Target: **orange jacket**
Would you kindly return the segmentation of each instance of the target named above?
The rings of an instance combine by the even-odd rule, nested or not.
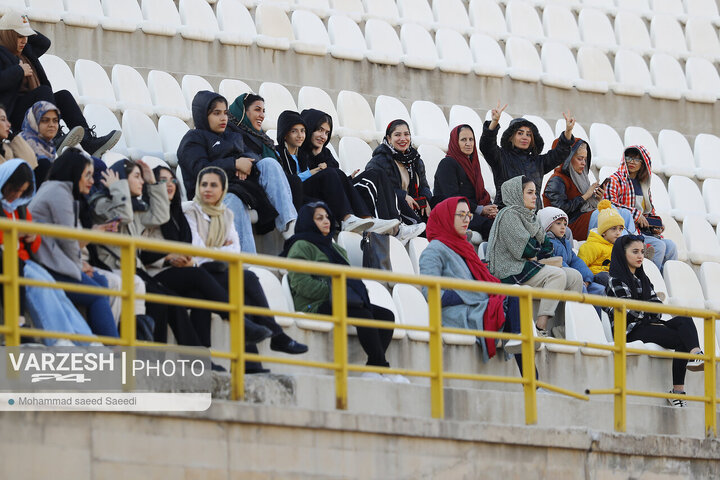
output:
[[[18,255],[21,260],[26,261],[30,259],[30,253],[26,250],[28,245],[33,254],[37,252],[41,243],[41,237],[38,235],[32,243],[28,244],[22,240],[19,244]],[[13,220],[20,220],[20,217],[18,213],[18,209],[11,213],[6,211],[3,209],[5,216]],[[25,220],[32,221],[32,217],[30,211],[26,209],[26,216]],[[3,233],[0,231],[0,244],[3,244]]]

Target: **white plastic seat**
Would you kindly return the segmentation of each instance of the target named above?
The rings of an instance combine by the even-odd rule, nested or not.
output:
[[[585,87],[593,88],[590,83],[580,79],[579,71],[574,56],[568,47],[564,44],[552,41],[548,41],[543,44],[541,52],[541,61],[543,69],[541,80],[543,84],[564,89],[570,89],[581,84]]]
[[[283,289],[281,281],[270,271],[264,268],[252,266],[247,269],[251,271],[256,275],[268,301],[268,305],[271,310],[291,312],[295,310],[287,302]],[[278,316],[273,317],[279,325],[285,328],[292,326],[294,323],[294,319],[290,317]]]
[[[363,18],[365,12],[364,11],[363,5],[361,0],[330,0],[330,4],[334,13],[345,15],[356,22],[360,22]]]
[[[391,311],[397,323],[399,315],[391,294],[385,286],[379,282],[371,280],[362,280],[366,287],[371,304],[385,308]],[[394,327],[392,339],[399,340],[406,337],[406,330]]]
[[[703,182],[702,189],[702,195],[707,212],[707,218],[710,223],[715,226],[720,224],[720,179],[708,179]]]
[[[545,36],[541,22],[536,10],[532,4],[523,0],[511,0],[507,3],[505,14],[508,30],[514,37],[517,36],[527,39],[534,43],[540,43],[544,40]]]
[[[258,34],[255,41],[259,47],[280,50],[289,50],[291,41],[295,40],[291,23],[283,9],[275,5],[262,3],[255,9],[255,23]]]
[[[72,72],[63,59],[51,54],[43,54],[39,59],[53,88],[54,93],[61,90],[68,90],[77,100],[79,97],[78,88]]]
[[[528,39],[513,36],[506,41],[505,54],[508,66],[508,74],[512,79],[530,82],[538,82],[542,75],[542,63],[534,45]]]
[[[131,66],[117,64],[113,66],[111,75],[114,92],[117,100],[119,109],[123,111],[129,109],[139,110],[147,115],[154,115],[154,110],[153,105],[148,88],[140,74]]]
[[[682,28],[677,20],[672,16],[660,14],[656,14],[652,18],[650,26],[650,33],[654,48],[661,52],[669,54],[676,58],[683,58],[687,57],[688,53],[685,37]]]
[[[339,161],[341,169],[349,175],[356,170],[364,171],[366,165],[372,156],[372,148],[362,139],[355,137],[346,136],[341,139],[339,143]]]
[[[601,320],[598,316],[597,312],[592,304],[571,302],[565,302],[565,337],[567,340],[600,344],[606,344],[611,343],[606,340]],[[580,347],[580,350],[583,354],[597,356],[609,356],[611,352],[607,350],[585,347]]]
[[[658,133],[658,145],[663,165],[663,169],[666,176],[679,175],[683,175],[687,177],[693,177],[696,169],[695,167],[693,153],[687,139],[679,132],[675,130],[663,129]]]
[[[96,28],[105,17],[99,0],[64,0],[65,12],[62,16],[63,23],[73,26],[89,28]]]
[[[474,70],[476,74],[484,76],[503,77],[507,74],[507,62],[504,54],[497,41],[490,36],[483,33],[474,33],[470,39],[470,47],[474,61]]]
[[[702,288],[703,294],[705,298],[705,308],[715,310],[720,310],[720,290],[717,285],[720,285],[720,264],[712,262],[704,262],[700,267],[698,278]]]
[[[369,19],[365,25],[365,37],[367,48],[367,59],[371,62],[386,65],[398,65],[403,54],[402,46],[398,37],[395,31],[391,25],[381,20],[375,19]]]
[[[651,55],[654,51],[648,31],[642,18],[634,12],[626,11],[622,11],[617,14],[614,24],[614,29],[619,47],[632,50],[642,55]]]
[[[165,36],[175,36],[181,28],[181,20],[175,4],[172,0],[141,0],[141,8],[144,20],[141,28],[144,33]]]
[[[406,106],[397,98],[385,95],[380,95],[376,98],[375,107],[375,122],[376,130],[384,132],[388,124],[394,120],[399,119],[405,120],[409,125],[413,125],[410,114]],[[412,142],[417,143],[415,137]]]
[[[589,46],[583,46],[579,48],[577,55],[577,66],[580,77],[583,81],[578,83],[575,87],[582,91],[589,91],[597,93],[606,93],[612,85],[613,88],[616,82],[614,72],[611,64],[605,53],[600,48]]]
[[[341,15],[332,15],[328,22],[328,34],[331,42],[330,53],[333,57],[338,58],[357,61],[361,61],[365,58],[367,50],[364,37],[358,25],[348,17]]]
[[[662,212],[670,214],[672,210],[672,203],[668,191],[660,177],[654,171],[651,176],[651,190],[653,198],[653,205],[655,208],[656,212]]]
[[[410,113],[413,127],[413,141],[417,144],[428,144],[433,145],[443,150],[447,149],[449,134],[449,129],[447,121],[442,111],[436,104],[426,101],[416,101],[412,104]]]
[[[429,70],[433,70],[437,67],[439,59],[435,44],[429,32],[418,24],[407,23],[401,26],[400,39],[404,53],[399,60],[407,67]]]
[[[643,261],[643,269],[652,284],[658,298],[661,302],[665,303],[668,297],[667,288],[665,281],[660,271],[653,261],[646,258]]]
[[[363,96],[356,92],[347,90],[341,90],[338,95],[336,104],[337,106],[339,122],[338,131],[338,136],[355,136],[360,138],[366,142],[371,142],[375,140],[380,141],[385,132],[379,134],[376,128],[374,118],[369,105]]]
[[[720,137],[711,134],[701,133],[696,136],[693,149],[695,161],[697,167],[696,176],[701,179],[714,178],[720,178],[720,161],[718,158],[718,153],[720,150]]]
[[[441,160],[446,156],[444,151],[436,146],[426,144],[422,144],[418,147],[418,151],[424,163],[426,171],[426,176],[430,189],[434,190],[434,179],[437,168]]]
[[[651,58],[650,65],[650,70],[655,87],[648,92],[653,96],[660,98],[671,99],[678,99],[683,96],[690,101],[702,103],[714,103],[717,99],[717,93],[688,90],[684,73],[681,66],[676,59],[669,55],[665,54],[656,54]]]
[[[673,17],[680,22],[684,24],[687,19],[687,16],[681,0],[651,0],[651,8],[654,14],[666,14]]]
[[[601,183],[607,178],[613,174],[617,169],[616,167],[607,166],[603,166],[599,171],[597,180]]]
[[[476,111],[469,107],[461,105],[453,105],[450,110],[448,124],[451,129],[459,125],[464,124],[470,125],[475,133],[476,137],[476,144],[479,140],[479,136],[481,135],[483,126],[483,120]]]
[[[327,54],[330,44],[330,40],[322,20],[313,12],[302,10],[295,10],[292,15],[292,28],[296,39],[290,43],[295,52],[305,54],[323,56]]]
[[[392,297],[396,307],[398,315],[396,322],[401,325],[422,326],[426,327],[429,326],[429,311],[427,303],[422,293],[417,289],[410,285],[404,284],[396,284],[392,290]],[[429,342],[429,332],[414,330],[407,330],[407,335],[410,340],[426,342]],[[474,339],[473,337],[468,337]]]
[[[257,32],[254,21],[247,8],[240,0],[219,0],[216,6],[216,13],[218,25],[220,32],[217,36],[221,43],[227,43],[235,45],[251,45],[257,36]]]
[[[348,256],[349,264],[354,267],[363,267],[363,252],[361,248],[362,235],[354,232],[340,231],[338,234],[337,241],[338,245],[346,250]]]
[[[102,22],[102,28],[106,30],[126,32],[133,32],[139,29],[143,21],[142,13],[139,4],[136,0],[102,0],[102,6],[105,17]]]
[[[333,136],[337,136],[335,129],[339,122],[338,119],[338,114],[334,104],[327,92],[317,87],[303,86],[299,91],[297,104],[299,112],[311,108],[322,111],[331,117],[333,125]]]
[[[573,129],[573,134],[576,139],[581,139],[587,142],[590,142],[590,137],[583,126],[579,123],[577,121]],[[564,118],[561,118],[556,121],[555,126],[554,133],[554,137],[557,138],[565,131],[566,122]],[[595,163],[595,152],[593,149],[592,164],[593,166],[598,167]]]
[[[553,141],[558,136],[555,136],[553,130],[547,122],[541,117],[534,115],[529,115],[527,114],[522,117],[533,123],[538,129],[540,135],[544,140],[545,144],[543,149],[541,153],[545,153],[551,149]]]
[[[205,0],[180,0],[178,9],[182,24],[180,31],[182,37],[186,39],[209,42],[213,42],[220,32],[216,17],[209,3]],[[226,34],[226,38],[230,38],[231,34]]]
[[[664,167],[663,160],[656,142],[652,134],[642,127],[636,126],[629,126],[625,128],[624,137],[624,145],[627,147],[633,145],[643,145],[649,154],[652,162],[652,171],[655,173],[664,173]]]
[[[429,243],[427,239],[422,237],[417,237],[412,239],[408,243],[407,248],[409,255],[411,261],[416,274],[420,274],[419,265],[419,260],[422,253]]]
[[[395,236],[388,236],[390,249],[390,259],[391,267],[393,272],[411,275],[415,274],[414,270],[407,251],[401,242]]]
[[[464,37],[458,32],[454,30],[446,28],[442,28],[437,31],[435,39],[439,60],[438,65],[441,71],[452,73],[466,74],[473,71],[473,57],[470,49]]]
[[[25,12],[31,21],[38,21],[48,23],[57,23],[62,19],[62,15],[65,9],[61,0],[27,0],[5,0],[0,3],[0,14],[4,14],[11,10]]]
[[[705,213],[686,216],[683,220],[683,236],[688,249],[688,256],[690,261],[696,265],[700,265],[704,262],[710,261],[715,262],[720,262],[720,250],[718,247],[718,239],[710,224],[705,218]]]
[[[625,10],[631,11],[648,19],[652,18],[653,13],[650,7],[649,0],[617,0],[618,11]]]
[[[690,18],[695,17],[702,17],[707,19],[716,24],[720,24],[720,15],[718,12],[718,6],[714,0],[684,0],[683,2],[687,13]]]
[[[265,118],[262,125],[264,130],[277,129],[277,120],[279,116],[283,111],[288,110],[297,111],[298,109],[292,94],[283,86],[277,83],[269,82],[265,82],[260,85],[258,94],[265,99]]]
[[[468,11],[470,21],[474,29],[490,36],[496,40],[504,39],[508,37],[507,27],[504,15],[498,3],[492,0],[470,0]]]
[[[330,4],[329,0],[295,0],[291,8],[295,11],[308,11],[321,18],[327,18],[330,14]]]
[[[385,0],[362,0],[366,11],[365,16],[366,19],[376,18],[387,22],[394,26],[396,26],[399,22],[399,12],[396,3]]]
[[[172,115],[186,121],[191,120],[191,112],[186,106],[185,100],[180,86],[175,78],[166,72],[158,70],[151,70],[148,75],[147,87],[152,102],[154,113],[159,117],[163,115]]]
[[[418,24],[429,30],[437,28],[432,11],[427,1],[428,0],[397,0],[397,4],[401,23],[409,22]]]
[[[542,21],[546,37],[551,40],[563,43],[570,47],[576,47],[582,44],[579,30],[574,16],[570,9],[565,6],[551,3],[544,8]]]
[[[638,53],[624,49],[619,49],[615,55],[614,68],[617,83],[613,91],[617,94],[629,96],[643,96],[648,90],[653,89],[651,76],[645,60]]]
[[[470,34],[473,30],[471,26],[467,11],[465,6],[461,0],[445,0],[441,1],[432,1],[432,9],[438,28],[451,28],[458,31],[463,34]]]
[[[720,95],[720,77],[714,65],[708,59],[697,57],[691,57],[686,61],[685,70],[687,85],[689,89],[685,94],[689,101],[691,97],[698,99],[696,101],[703,101],[707,103],[713,103]]]
[[[117,110],[118,106],[113,89],[107,74],[101,66],[93,61],[84,59],[78,59],[75,63],[74,74],[79,94],[78,101],[82,104],[88,104],[92,103],[104,105],[113,110]]]
[[[239,96],[245,93],[251,93],[252,89],[245,82],[235,79],[223,79],[220,83],[219,87],[218,92],[227,99],[230,104]]]
[[[616,168],[621,164],[624,149],[622,140],[616,131],[608,125],[601,123],[594,123],[590,125],[589,140],[592,151],[592,164],[598,168],[601,168],[606,166]]]
[[[196,94],[200,91],[206,90],[209,91],[214,91],[214,90],[208,81],[201,77],[196,75],[184,75],[181,82],[181,88],[188,110],[192,111],[192,102]]]
[[[333,323],[327,321],[323,321],[308,319],[299,319],[295,318],[295,323],[298,327],[307,330],[323,332],[330,332],[333,328]],[[282,278],[281,282],[286,301],[290,308],[294,309],[294,303],[287,273]],[[309,318],[313,314],[308,314]]]
[[[720,57],[720,41],[711,20],[704,16],[702,17],[692,17],[688,19],[685,30],[685,35],[688,48],[692,56],[701,56],[706,58],[711,61],[717,61]]]
[[[665,211],[659,211],[656,205],[656,214],[660,216],[662,220],[664,228],[663,237],[672,240],[675,244],[677,248],[678,258],[679,261],[688,261],[688,249],[681,229],[678,224],[669,212]],[[654,204],[657,204],[657,191],[653,189],[653,200]]]
[[[617,44],[613,29],[606,14],[600,10],[592,8],[583,8],[580,12],[578,18],[578,26],[583,42],[583,46],[594,46],[601,49],[605,52],[614,52],[617,48]]]
[[[123,132],[131,159],[136,160],[148,155],[164,158],[164,153],[161,140],[154,123],[148,116],[138,110],[128,109],[123,113],[122,122],[122,128]]]
[[[164,115],[159,118],[158,125],[158,131],[161,141],[165,161],[173,167],[177,166],[178,161],[177,156],[177,149],[184,135],[189,129],[188,125],[179,118],[175,116],[168,115]]]
[[[107,106],[96,104],[89,104],[84,107],[83,114],[87,122],[90,127],[96,126],[96,133],[100,136],[104,135],[113,130],[122,131],[119,121],[113,112]],[[116,152],[125,156],[129,155],[124,135],[121,135],[119,141],[112,147],[111,151]]]

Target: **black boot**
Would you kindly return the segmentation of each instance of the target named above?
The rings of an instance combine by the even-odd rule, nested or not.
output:
[[[98,137],[95,131],[95,127],[94,125],[85,130],[83,139],[80,143],[83,149],[92,156],[99,157],[104,153],[115,145],[119,140],[123,132],[114,129],[104,136]]]

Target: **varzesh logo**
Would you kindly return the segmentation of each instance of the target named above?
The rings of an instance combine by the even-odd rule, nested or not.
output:
[[[36,383],[49,381],[77,383],[82,384],[93,380],[85,374],[91,372],[116,372],[116,358],[114,353],[106,352],[95,353],[88,352],[7,352],[12,369],[16,372],[37,372],[30,375],[31,383]]]

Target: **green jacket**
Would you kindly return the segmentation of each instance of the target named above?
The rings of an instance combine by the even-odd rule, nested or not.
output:
[[[322,303],[330,301],[330,277],[296,272],[288,272],[288,278],[294,302],[294,307],[296,311],[316,313]],[[316,246],[312,243],[305,240],[299,240],[293,244],[288,253],[288,258],[298,259],[319,262],[330,263],[329,258]],[[347,260],[347,255],[345,250],[333,242],[333,247]]]

